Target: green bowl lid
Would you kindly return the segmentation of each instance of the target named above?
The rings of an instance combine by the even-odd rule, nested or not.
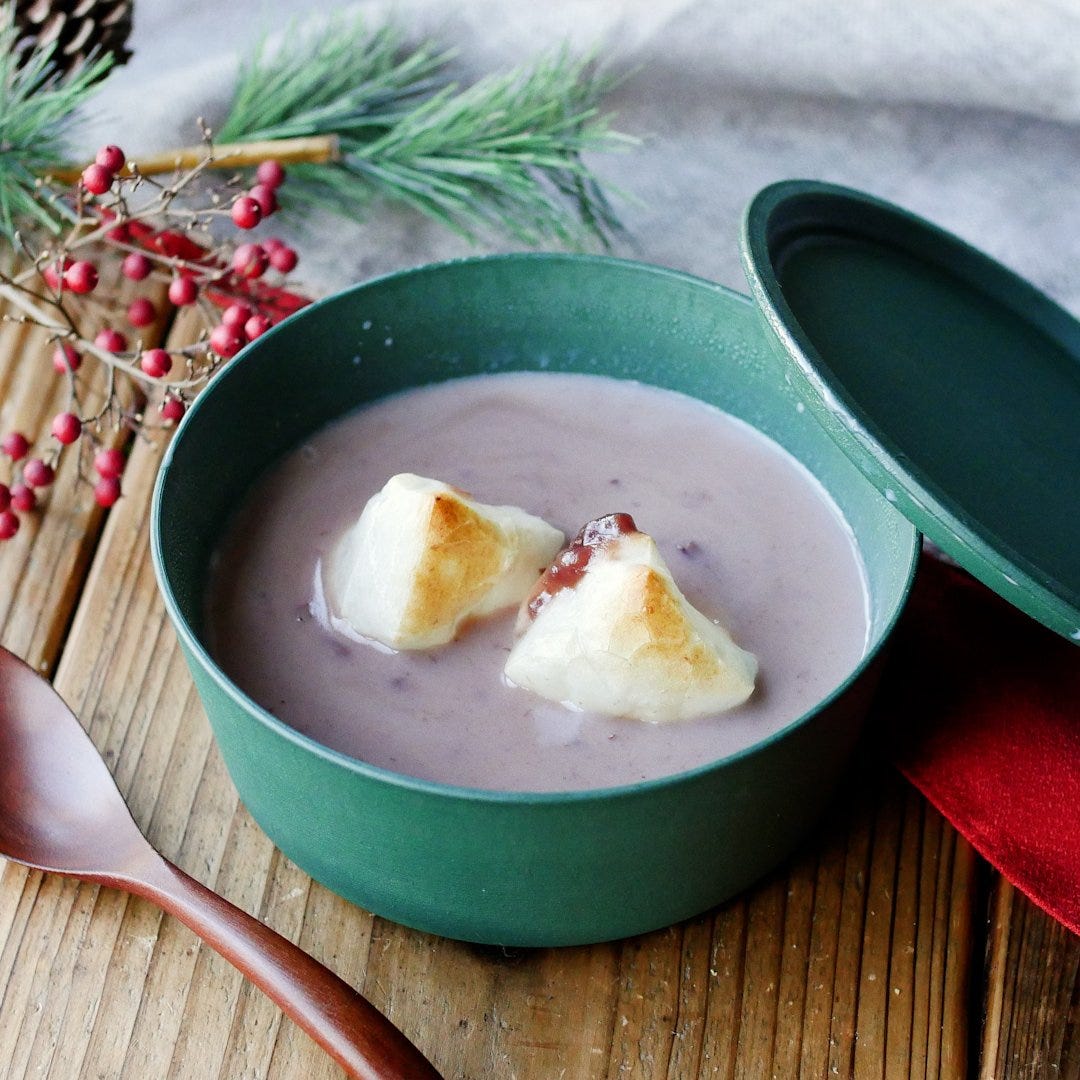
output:
[[[789,181],[767,187],[749,205],[743,223],[742,254],[752,292],[777,342],[792,362],[788,376],[821,424],[874,485],[941,549],[1010,602],[1054,630],[1080,643],[1080,324],[1041,292],[984,254],[911,213],[857,191],[812,181]]]

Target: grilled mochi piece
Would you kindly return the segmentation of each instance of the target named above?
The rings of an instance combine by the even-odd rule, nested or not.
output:
[[[756,658],[736,645],[727,631],[692,606],[679,589],[652,538],[638,529],[629,514],[614,514],[589,522],[552,563],[521,608],[518,619],[519,636],[504,666],[507,680],[548,699],[587,711],[664,724],[719,713],[744,702],[752,693],[758,666]]]
[[[367,503],[358,521],[346,531],[331,553],[324,568],[324,590],[334,624],[396,650],[429,649],[452,641],[465,621],[520,604],[563,543],[564,535],[541,519],[513,506],[491,506],[474,501],[468,494],[437,480],[406,473],[393,476]]]

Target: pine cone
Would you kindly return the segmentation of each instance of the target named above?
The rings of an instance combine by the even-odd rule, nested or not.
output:
[[[125,63],[132,55],[126,45],[132,26],[133,0],[15,0],[15,21],[18,31],[17,52],[26,52],[35,45],[46,46],[55,42],[52,59],[58,71],[67,72],[81,65],[91,53],[111,53],[115,64]]]

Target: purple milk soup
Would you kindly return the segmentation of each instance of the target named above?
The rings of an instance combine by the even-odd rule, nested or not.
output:
[[[739,419],[677,392],[603,376],[524,372],[474,376],[414,389],[369,405],[314,434],[262,477],[238,510],[214,558],[206,608],[209,648],[222,669],[248,695],[280,720],[329,747],[394,772],[455,785],[498,790],[559,791],[609,787],[675,774],[746,749],[786,727],[840,685],[864,655],[868,624],[865,577],[852,532],[819,482],[783,448]],[[428,651],[395,653],[332,629],[321,587],[321,563],[373,494],[399,472],[412,472],[458,486],[479,502],[515,505],[546,520],[572,538],[586,521],[611,513],[627,513],[655,540],[677,583],[692,605],[728,628],[737,643],[757,656],[760,666],[755,692],[745,704],[718,716],[663,724],[577,712],[506,683],[501,671],[514,640],[515,609],[472,623],[450,644]]]

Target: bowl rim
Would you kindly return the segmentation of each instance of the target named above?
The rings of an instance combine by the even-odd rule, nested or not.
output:
[[[217,664],[180,609],[165,563],[161,525],[166,478],[179,442],[215,386],[256,354],[253,341],[244,347],[213,379],[211,384],[197,396],[174,431],[158,468],[151,499],[150,544],[152,565],[167,614],[181,644],[218,687],[236,705],[273,734],[335,766],[401,790],[455,800],[500,805],[550,805],[634,797],[691,782],[711,772],[761,753],[807,724],[841,697],[867,670],[888,641],[910,597],[921,550],[921,535],[910,521],[911,548],[900,594],[881,630],[846,678],[818,703],[766,737],[732,753],[677,773],[631,783],[584,789],[539,791],[488,789],[429,780],[377,766],[327,746],[280,720],[241,690]],[[636,260],[604,255],[551,252],[520,252],[465,257],[420,264],[379,275],[335,291],[290,314],[256,340],[260,344],[286,326],[340,300],[345,295],[396,280],[420,276],[462,266],[512,261],[589,263],[651,273],[713,291],[728,301],[754,308],[753,299],[730,288],[689,273]]]

